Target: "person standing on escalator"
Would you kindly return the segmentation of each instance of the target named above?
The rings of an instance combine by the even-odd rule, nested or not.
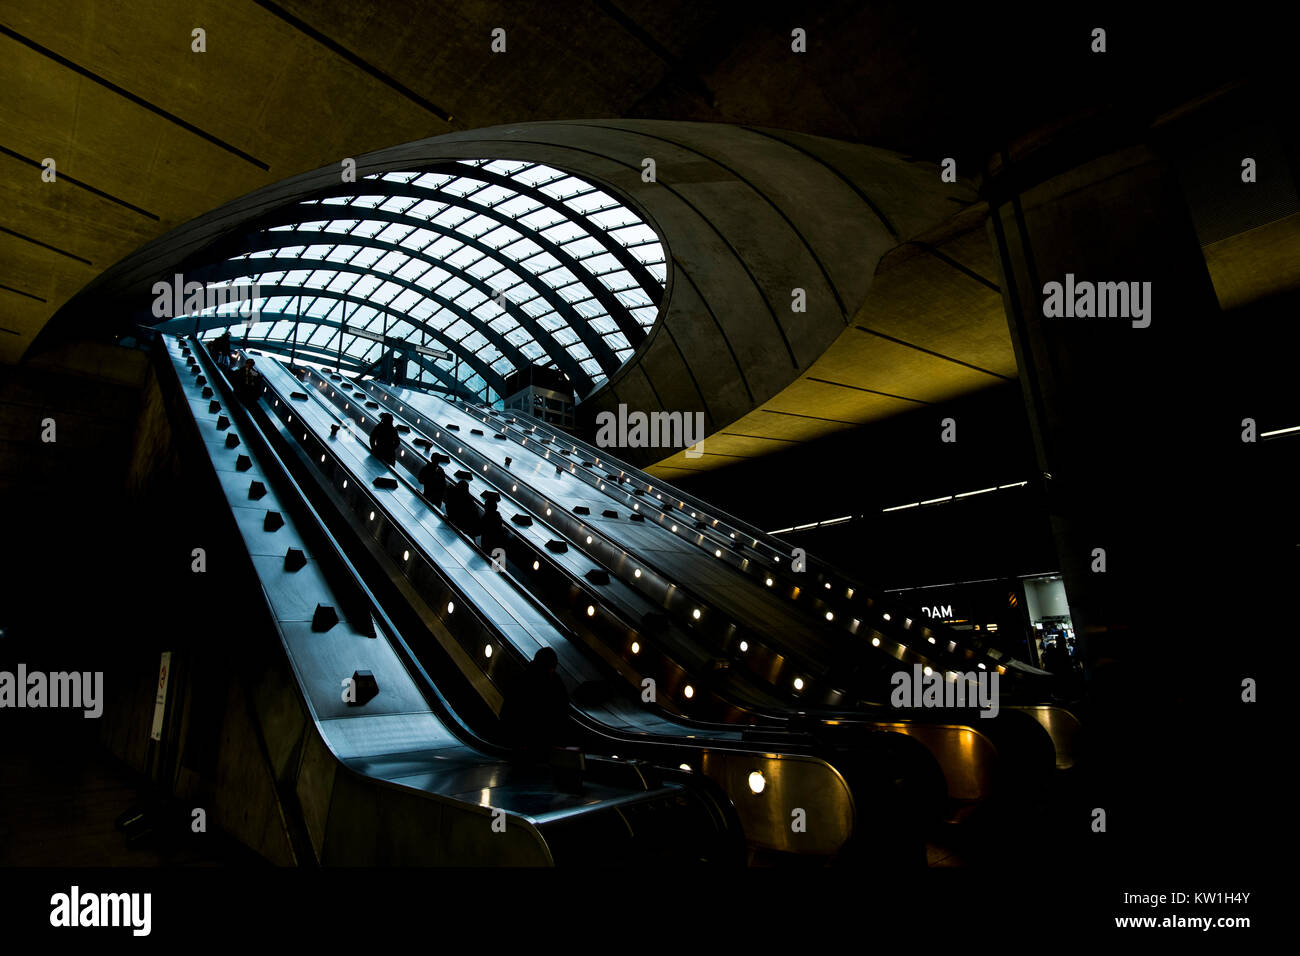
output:
[[[256,370],[254,360],[250,358],[245,360],[244,365],[232,374],[232,383],[237,396],[244,404],[254,404],[258,399],[262,390],[262,375]]]
[[[472,538],[477,536],[479,519],[478,512],[469,491],[467,481],[462,479],[449,489],[446,496],[445,513],[448,520],[467,536]]]
[[[395,465],[397,452],[400,441],[400,437],[393,423],[391,413],[383,412],[380,416],[380,421],[371,432],[369,438],[370,449],[375,456],[390,465]]]
[[[505,548],[505,531],[495,498],[486,498],[484,508],[479,524],[479,531],[480,545],[483,551],[490,555],[495,548]]]
[[[417,478],[421,482],[425,498],[433,504],[441,507],[447,492],[447,477],[440,465],[434,460],[430,460],[419,472]]]
[[[557,673],[558,656],[551,647],[541,647],[506,697],[500,714],[503,732],[518,755],[524,759],[540,759],[547,749],[564,745],[566,737],[569,700],[562,681]]]

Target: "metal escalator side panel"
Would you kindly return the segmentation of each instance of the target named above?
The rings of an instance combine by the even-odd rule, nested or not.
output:
[[[292,652],[289,631],[308,625],[277,583],[283,557],[264,562],[249,553],[250,570],[261,585],[271,622],[280,635],[281,649],[295,678],[285,687],[261,685],[253,696],[263,726],[293,727],[295,723],[282,711],[285,700],[295,700],[312,732],[306,736],[304,755],[292,784],[301,803],[318,861],[353,864],[365,861],[390,865],[396,859],[431,865],[464,865],[480,859],[517,865],[550,865],[553,861],[540,832],[525,817],[515,816],[511,839],[499,840],[500,833],[465,825],[472,818],[491,818],[490,809],[360,774],[348,767],[332,744],[318,709],[326,699],[311,689],[313,680],[305,661]],[[216,456],[257,455],[246,441],[231,449],[207,439],[205,414],[215,423],[216,413],[201,412],[197,385],[182,373],[176,351],[163,343],[180,393],[188,401],[193,425],[232,510],[247,504],[233,485],[219,480],[225,463]],[[267,486],[257,510],[280,510],[274,489]],[[240,522],[236,530],[251,550],[266,551],[250,540],[250,525]],[[310,590],[330,600],[329,588],[320,580],[312,580]],[[301,540],[290,523],[280,527],[285,542]],[[200,345],[195,349],[206,362],[216,384],[218,373]],[[371,638],[357,634],[358,647],[379,647]],[[455,830],[459,843],[445,839],[447,829]],[[240,482],[257,480],[240,471]],[[330,629],[347,629],[345,620]],[[255,469],[266,478],[259,460]],[[249,436],[239,424],[234,431]],[[229,403],[228,391],[221,396]]]
[[[747,841],[766,850],[831,857],[849,843],[858,825],[858,811],[851,788],[839,770],[823,759],[804,755],[773,754],[753,755],[708,749],[702,753],[700,771],[718,783],[737,805],[737,812],[744,823]]]

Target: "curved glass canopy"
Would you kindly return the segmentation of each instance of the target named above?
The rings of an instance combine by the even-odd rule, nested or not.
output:
[[[257,283],[259,296],[215,305],[200,312],[209,339],[229,327],[235,342],[357,372],[373,370],[386,349],[395,349],[407,378],[492,403],[504,397],[505,377],[530,363],[563,371],[580,399],[607,378],[632,354],[656,319],[666,280],[665,252],[655,232],[637,214],[593,184],[551,167],[523,161],[470,160],[444,163],[421,171],[376,174],[270,213],[241,244],[242,253],[194,272],[212,289]]]

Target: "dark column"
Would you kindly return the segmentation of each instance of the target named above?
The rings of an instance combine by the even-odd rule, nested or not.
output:
[[[1196,556],[1206,550],[1206,508],[1216,496],[1214,463],[1205,461],[1207,431],[1216,415],[1206,400],[1215,378],[1213,341],[1226,334],[1213,287],[1174,175],[1149,148],[1137,146],[1101,157],[1037,183],[1015,183],[1019,168],[1013,161],[1000,163],[992,181],[990,229],[999,252],[1005,301],[1072,614],[1089,668],[1116,655],[1154,665],[1169,657],[1163,645],[1174,637],[1175,608],[1199,605],[1212,579]],[[1069,317],[1088,287],[1119,282],[1141,298],[1128,297],[1128,312],[1146,311],[1145,317],[1097,317],[1099,299],[1122,306],[1124,296],[1092,295],[1093,317]],[[1048,315],[1058,300],[1066,316]]]
[[[1155,130],[1132,131],[1099,148],[1097,124],[1009,150],[992,163],[985,191],[991,206],[989,232],[999,254],[1003,293],[1066,589],[1089,676],[1084,719],[1090,723],[1095,788],[1086,801],[1109,810],[1115,838],[1088,846],[1124,849],[1156,864],[1259,849],[1244,797],[1259,775],[1255,711],[1241,700],[1241,680],[1259,676],[1252,658],[1264,635],[1252,607],[1251,576],[1259,570],[1257,502],[1251,500],[1250,457],[1259,446],[1245,444],[1233,384],[1251,373],[1232,357],[1233,327],[1225,322],[1179,184],[1166,155],[1177,147]],[[1090,318],[1048,315],[1049,283],[1067,284],[1072,275],[1076,300],[1085,283],[1140,283],[1143,317],[1097,317],[1097,298]],[[1096,548],[1105,550],[1105,571],[1094,570]]]

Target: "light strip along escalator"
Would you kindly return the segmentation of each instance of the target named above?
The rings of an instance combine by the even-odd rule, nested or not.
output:
[[[901,629],[923,638],[928,646],[915,648],[923,662],[943,671],[977,666],[997,667],[1003,675],[1028,677],[1032,684],[1041,685],[1040,672],[993,649],[977,650],[968,646],[962,636],[941,626],[912,629],[907,610],[807,553],[803,557],[806,570],[797,572],[790,570],[794,549],[789,544],[678,489],[541,420],[457,401],[453,402],[470,416],[487,421],[517,442],[530,437],[535,441],[545,438],[566,454],[581,456],[573,474],[614,501],[624,504],[649,497],[667,517],[695,534],[683,533],[680,538],[755,582],[760,583],[820,627],[827,624],[856,636],[866,623],[900,646],[906,646],[906,635],[895,633]],[[413,392],[376,384],[401,402]],[[606,470],[599,469],[602,461],[609,463]],[[1041,686],[1029,693],[1043,694]]]

